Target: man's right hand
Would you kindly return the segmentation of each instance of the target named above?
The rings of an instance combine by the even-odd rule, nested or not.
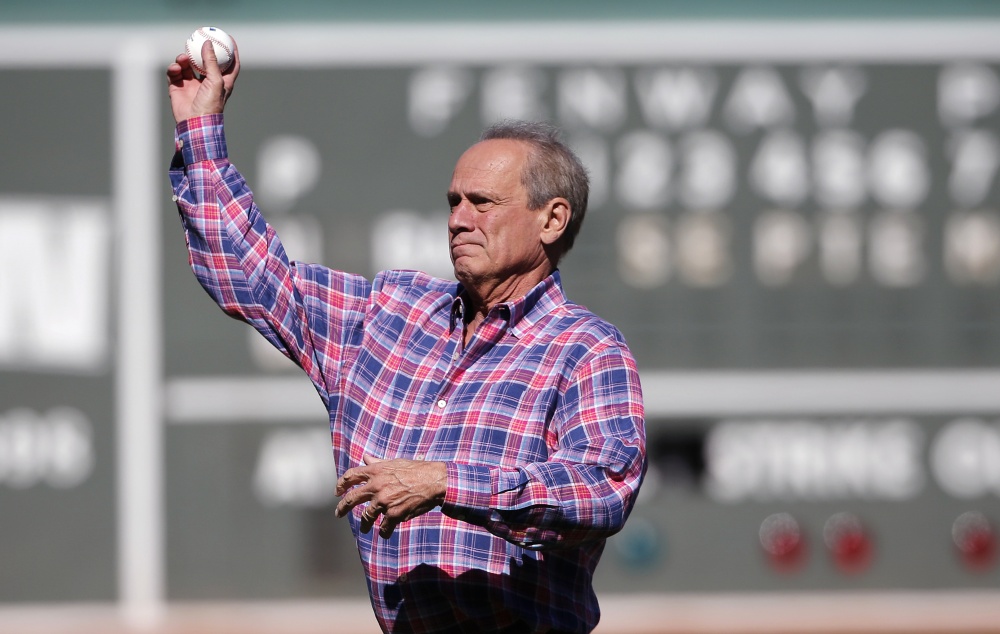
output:
[[[168,89],[174,119],[177,123],[193,117],[223,112],[226,102],[231,94],[240,68],[238,47],[234,43],[233,60],[232,64],[224,74],[220,71],[212,42],[206,41],[202,48],[202,57],[206,73],[204,77],[198,78],[186,53],[179,54],[174,63],[167,67]]]

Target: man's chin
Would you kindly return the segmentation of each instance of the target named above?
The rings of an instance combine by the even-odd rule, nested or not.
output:
[[[453,265],[453,270],[455,279],[467,287],[473,284],[477,278],[474,268],[470,266],[471,262],[469,262],[467,257],[454,258]]]
[[[456,265],[453,270],[453,274],[455,279],[459,282],[466,286],[468,286],[472,279],[472,277],[467,270],[462,267]]]

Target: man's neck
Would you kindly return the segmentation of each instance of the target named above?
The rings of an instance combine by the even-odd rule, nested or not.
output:
[[[466,346],[472,338],[477,328],[486,318],[492,308],[501,304],[519,299],[524,296],[554,271],[554,268],[536,269],[528,274],[510,278],[492,286],[487,290],[473,286],[467,286],[468,309],[465,314],[465,329],[464,339]]]

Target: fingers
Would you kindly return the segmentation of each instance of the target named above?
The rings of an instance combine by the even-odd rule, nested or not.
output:
[[[221,77],[221,72],[218,63],[214,48],[214,43],[210,40],[206,40],[202,46],[202,63],[206,72],[206,76],[213,77]]]
[[[442,462],[428,462],[403,459],[385,460],[369,455],[363,455],[363,466],[348,469],[337,482],[336,493],[342,497],[336,508],[337,517],[342,517],[348,514],[355,506],[368,502],[360,517],[360,530],[365,533],[369,532],[381,514],[380,535],[384,538],[390,537],[398,525],[431,510],[442,503],[446,492],[447,466]]]
[[[372,528],[377,518],[383,511],[373,501],[367,505],[365,509],[361,514],[361,520],[360,529],[362,533],[368,533]]]
[[[343,476],[338,479],[336,486],[336,496],[343,496],[348,489],[357,485],[367,482],[370,476],[361,468],[351,468],[345,472]]]
[[[379,529],[379,536],[387,540],[392,535],[396,527],[401,523],[410,519],[411,519],[411,516],[400,517],[389,514],[383,514]]]
[[[381,515],[381,520],[379,530],[379,535],[383,538],[387,539],[392,535],[396,527],[401,523],[410,519],[413,515],[400,516],[383,506],[372,500],[367,505],[361,514],[361,520],[360,529],[362,533],[367,533],[373,528],[376,521]]]
[[[167,67],[168,82],[179,85],[185,80],[189,80],[194,78],[194,71],[191,65],[191,61],[189,57],[186,53],[182,53],[176,56],[176,60]]]
[[[238,46],[234,38],[233,40],[233,49],[232,56],[233,54],[232,62],[230,66],[227,70],[225,74],[233,75],[234,76],[238,75],[240,66],[240,60],[239,55]]]
[[[369,486],[371,475],[365,467],[354,467],[346,471],[338,480],[336,486],[336,495],[342,498],[336,509],[336,516],[342,517],[359,504],[372,500],[376,492],[373,487]],[[365,456],[366,460],[371,456]]]
[[[355,507],[363,503],[368,503],[361,514],[360,532],[368,533],[372,528],[379,515],[388,510],[374,501],[374,497],[376,492],[370,484],[370,474],[365,467],[381,460],[369,455],[363,455],[364,467],[357,467],[349,469],[338,480],[336,486],[336,494],[342,497],[336,508],[335,513],[337,517],[344,517]]]
[[[217,72],[220,75],[236,75],[239,71],[239,56],[235,41],[233,43],[232,59],[230,64],[224,73],[220,68],[214,46],[211,41],[205,41],[202,46],[202,59],[207,75]]]
[[[235,52],[233,62],[224,74],[220,68],[212,41],[205,41],[201,50],[204,73],[196,72],[193,62],[186,53],[179,54],[167,68],[168,92],[175,121],[180,122],[194,117],[211,114],[221,114],[233,91],[238,72],[239,62]]]
[[[343,496],[336,508],[336,516],[343,517],[353,508],[361,503],[368,502],[373,499],[375,492],[364,486],[359,486],[351,489],[345,493],[341,493],[338,483],[338,494]]]

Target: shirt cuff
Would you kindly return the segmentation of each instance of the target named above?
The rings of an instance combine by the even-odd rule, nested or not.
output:
[[[175,148],[182,154],[185,165],[192,165],[201,161],[223,159],[228,158],[228,151],[225,139],[222,114],[210,114],[184,120],[177,124],[175,132]]]
[[[447,462],[447,489],[442,510],[451,515],[456,516],[464,511],[472,511],[481,513],[490,509],[493,497],[494,483],[494,478],[491,467]]]

